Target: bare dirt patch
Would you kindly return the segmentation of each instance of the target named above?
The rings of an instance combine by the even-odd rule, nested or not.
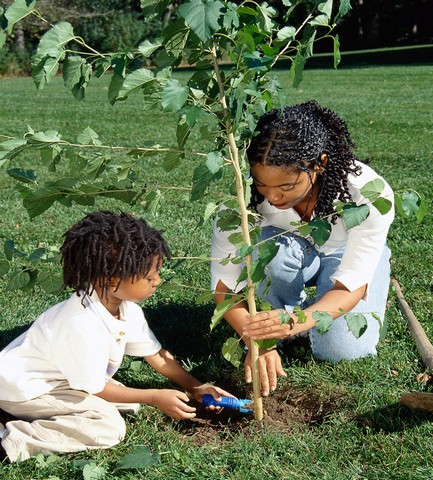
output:
[[[251,435],[256,431],[258,426],[262,429],[268,429],[281,432],[289,432],[301,424],[309,426],[316,426],[321,424],[337,409],[341,399],[337,397],[333,398],[321,399],[312,392],[299,391],[292,386],[278,391],[263,399],[264,418],[260,425],[254,420],[255,416],[228,409],[224,409],[218,413],[209,412],[200,405],[196,403],[197,415],[194,419],[177,424],[179,433],[190,438],[198,445],[214,441],[216,439],[222,440],[232,435],[241,433],[247,437]]]

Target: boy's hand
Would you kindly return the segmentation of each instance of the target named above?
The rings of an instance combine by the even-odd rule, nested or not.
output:
[[[216,401],[220,401],[222,396],[229,397],[234,397],[233,395],[226,391],[216,386],[209,384],[202,384],[202,385],[195,387],[191,393],[194,398],[201,403],[203,394],[211,394]],[[211,405],[205,408],[212,410],[217,409],[218,411],[221,407]]]
[[[157,391],[153,399],[152,404],[156,406],[160,410],[169,416],[174,419],[190,419],[195,417],[196,409],[188,405],[189,398],[185,393],[172,389],[162,389]]]

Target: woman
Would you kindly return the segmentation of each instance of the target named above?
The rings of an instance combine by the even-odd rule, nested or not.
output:
[[[247,151],[253,181],[251,207],[257,211],[261,229],[261,241],[271,237],[279,246],[278,253],[267,266],[267,275],[271,279],[270,288],[260,285],[259,292],[266,301],[270,302],[274,310],[249,317],[247,302],[238,303],[224,316],[249,347],[251,339],[285,338],[308,333],[314,355],[320,359],[336,361],[374,355],[379,338],[379,317],[383,323],[389,284],[389,250],[386,245],[386,237],[394,215],[392,207],[384,216],[362,195],[361,188],[371,180],[381,179],[385,185],[381,196],[393,202],[392,190],[370,167],[360,161],[353,153],[354,146],[345,122],[330,110],[312,101],[300,105],[271,110],[262,116],[256,128],[256,134]],[[246,285],[236,283],[243,265],[230,263],[223,265],[216,260],[212,261],[212,284],[217,305],[228,293],[238,291]],[[277,375],[285,376],[277,350],[260,350],[259,365],[263,396],[276,388]],[[293,222],[308,222],[316,217],[325,218],[330,222],[331,230],[328,240],[321,246],[316,245],[311,237],[304,238],[293,232]],[[341,217],[335,213],[334,201],[369,204],[369,217],[357,226],[347,230]],[[236,254],[236,249],[227,239],[232,232],[221,231],[215,224],[212,245],[212,258],[219,259]],[[342,312],[363,313],[368,320],[368,328],[358,339],[349,331]],[[322,336],[317,331],[312,312],[327,312],[334,320],[330,330]],[[299,316],[291,313],[292,322],[281,323],[282,312],[292,312],[296,306],[304,311],[304,322],[298,322]],[[251,360],[249,352],[246,358],[246,382],[251,381]],[[316,286],[315,299],[307,299],[305,287]]]

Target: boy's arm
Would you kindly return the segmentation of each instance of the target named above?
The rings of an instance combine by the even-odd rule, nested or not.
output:
[[[192,395],[196,400],[201,401],[202,395],[206,393],[211,394],[218,402],[221,396],[232,396],[230,393],[218,387],[208,384],[204,384],[198,380],[185,370],[177,361],[171,353],[162,348],[159,352],[153,355],[144,357],[148,364],[158,372],[192,394]]]
[[[95,395],[113,403],[137,403],[154,405],[166,414],[175,419],[186,419],[195,417],[195,408],[188,405],[189,397],[183,392],[172,389],[140,389],[127,387],[120,384],[116,384],[107,382],[103,390]]]
[[[185,370],[178,362],[171,353],[164,349],[160,349],[156,354],[144,357],[145,361],[155,370],[159,373],[172,381],[182,388],[192,393],[195,388],[201,386],[202,383]]]

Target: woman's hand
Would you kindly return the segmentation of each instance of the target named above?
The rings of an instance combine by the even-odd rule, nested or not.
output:
[[[262,395],[267,396],[271,392],[275,390],[277,383],[277,375],[284,377],[288,376],[287,375],[282,367],[281,358],[276,350],[264,350],[260,349],[258,361],[259,373],[261,381]],[[252,373],[251,350],[249,350],[245,360],[245,379],[248,384],[252,381]]]
[[[314,321],[308,320],[303,323],[299,323],[297,316],[282,309],[261,312],[253,316],[249,315],[247,317],[247,322],[244,326],[243,330],[243,334],[254,340],[281,338],[284,338],[298,334],[304,331],[308,330],[314,326]]]
[[[156,391],[150,403],[156,406],[156,407],[167,415],[174,419],[190,419],[195,417],[196,408],[192,407],[187,404],[189,401],[189,397],[183,392],[172,389],[161,389]]]

